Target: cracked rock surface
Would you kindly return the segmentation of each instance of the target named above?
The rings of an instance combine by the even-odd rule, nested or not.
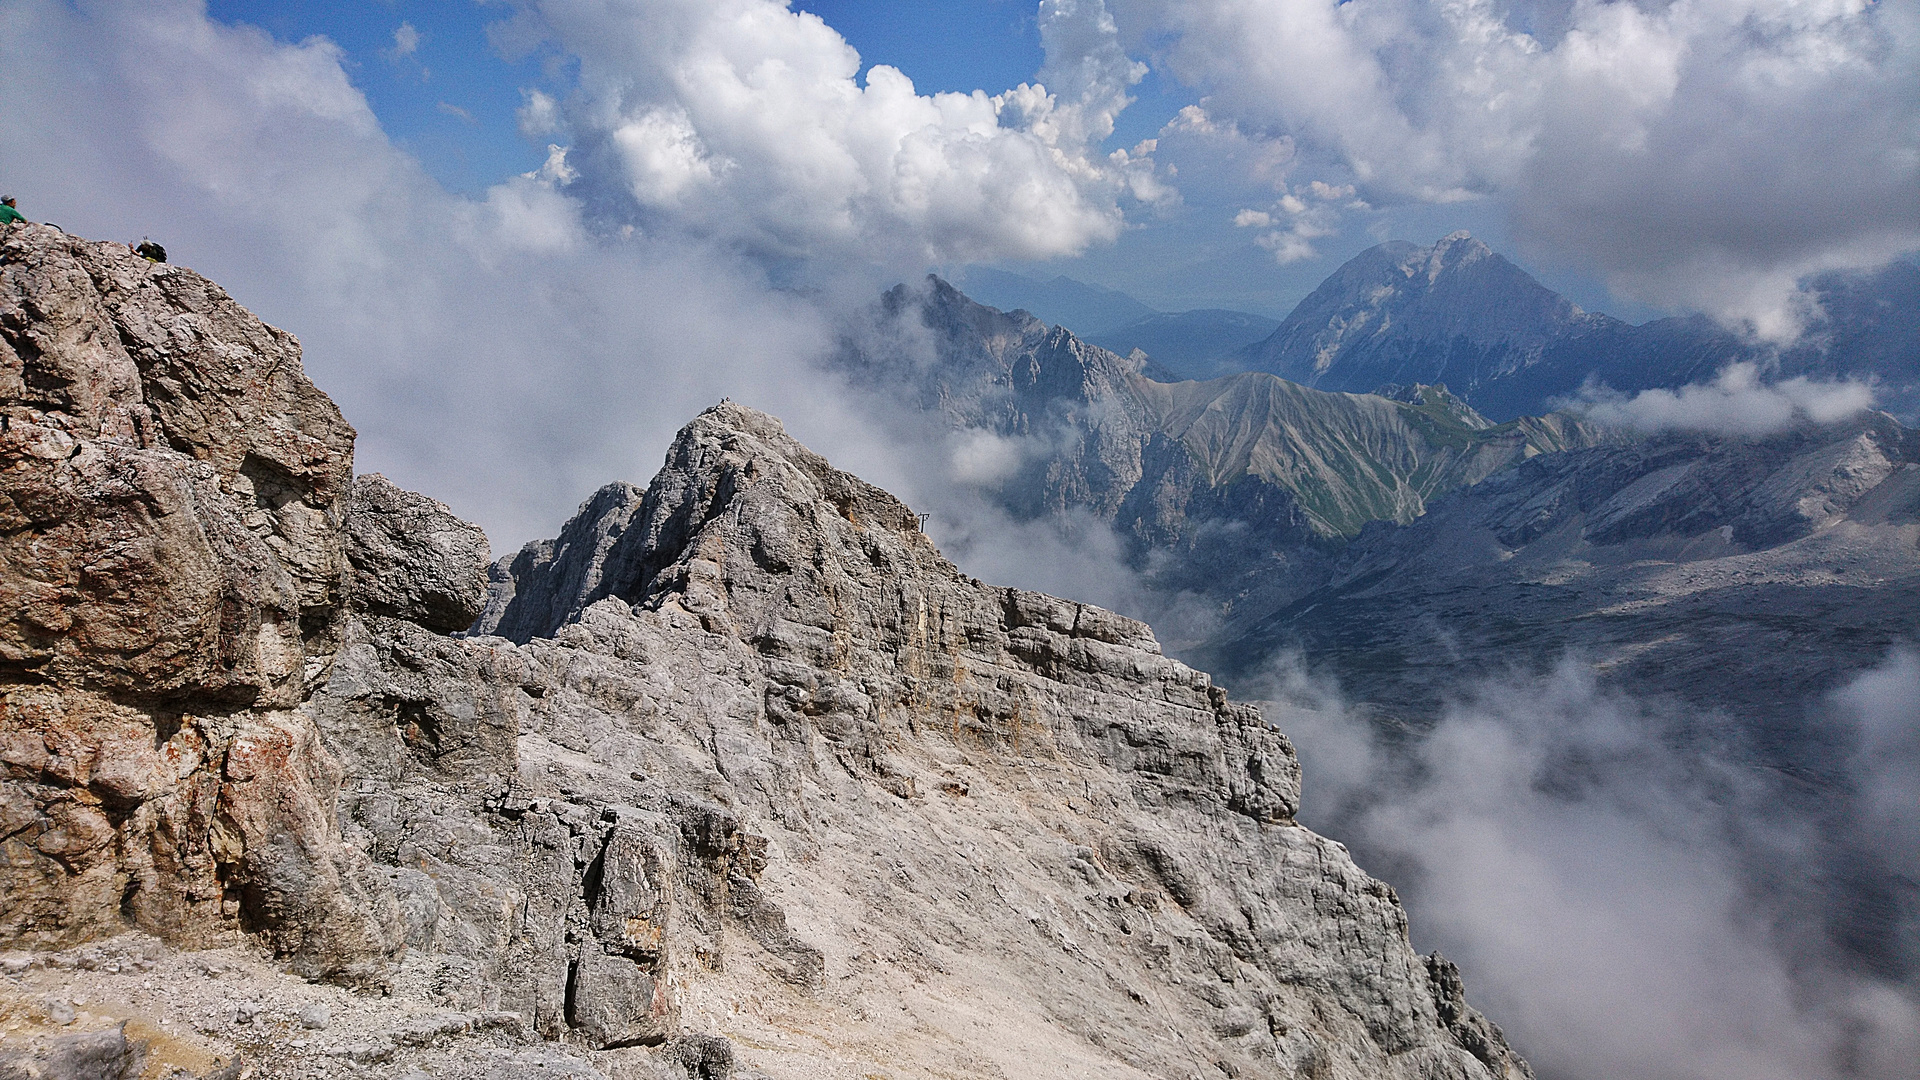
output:
[[[767,415],[724,403],[686,426],[651,485],[603,490],[560,535],[496,566],[478,626],[448,635],[482,606],[485,541],[433,502],[351,472],[351,432],[298,371],[297,348],[195,275],[40,227],[15,227],[0,243],[0,377],[9,427],[0,436],[5,588],[17,595],[0,656],[0,887],[0,1076],[70,1051],[162,1062],[197,1076],[688,1077],[1287,1077],[1458,1080],[1531,1076],[1441,958],[1415,954],[1396,895],[1296,821],[1299,771],[1287,739],[1197,671],[1164,656],[1146,626],[1094,607],[970,580],[936,552],[906,505],[811,454]],[[245,422],[217,425],[246,449],[173,433],[176,413],[211,417],[232,385],[247,386]],[[138,624],[159,653],[94,629]],[[105,552],[64,570],[36,551]]]

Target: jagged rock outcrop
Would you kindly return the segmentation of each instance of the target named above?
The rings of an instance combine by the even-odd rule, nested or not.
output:
[[[1185,666],[1162,657],[1145,626],[1094,608],[966,580],[932,549],[906,505],[826,465],[760,413],[722,405],[686,428],[636,510],[624,491],[602,492],[564,532],[585,568],[516,558],[551,579],[595,582],[563,623],[523,623],[540,693],[525,705],[519,781],[575,786],[529,808],[527,816],[574,813],[599,880],[656,880],[639,867],[724,861],[683,912],[661,890],[604,900],[580,877],[590,935],[569,965],[576,1002],[631,1001],[639,989],[695,985],[679,965],[723,966],[705,984],[802,1012],[809,994],[837,1000],[886,1030],[916,1031],[923,1068],[962,1050],[966,1070],[1096,1067],[1110,1075],[1176,1075],[1223,1065],[1244,1075],[1476,1075],[1523,1069],[1500,1044],[1475,1059],[1440,1021],[1434,981],[1404,948],[1404,922],[1391,892],[1357,872],[1338,847],[1293,824],[1298,772],[1285,740]],[[784,1035],[761,1068],[870,1042],[879,1032],[835,1023],[806,1040]],[[647,910],[648,947],[607,932],[600,905]],[[1000,1047],[969,1045],[969,1016],[997,1014]],[[562,1018],[555,986],[550,1023],[604,1024],[593,1008]],[[555,590],[519,583],[544,611]],[[685,793],[704,790],[717,803],[702,811]],[[523,617],[509,602],[499,621]]]
[[[334,808],[340,778],[315,729],[294,711],[305,696],[309,645],[325,641],[344,612],[347,570],[342,533],[354,432],[302,373],[294,339],[264,325],[199,275],[41,226],[16,226],[0,237],[0,695],[0,821],[0,939],[59,947],[136,923],[186,943],[207,943],[235,925],[260,933],[304,972],[369,978],[393,948],[394,905],[366,884],[366,857],[341,841]]]
[[[6,587],[38,604],[11,614],[0,718],[4,846],[0,947],[1,996],[26,993],[73,966],[140,1009],[275,1077],[431,1066],[440,1075],[508,1077],[537,1067],[515,1040],[554,1041],[551,1075],[800,1076],[863,1074],[1499,1078],[1530,1075],[1492,1026],[1466,1005],[1450,964],[1414,953],[1397,897],[1296,821],[1299,771],[1286,737],[1160,648],[1146,626],[1085,604],[978,583],[940,557],[907,506],[812,455],[767,415],[726,403],[687,425],[650,486],[603,491],[560,536],[493,570],[495,593],[472,634],[442,633],[478,610],[483,539],[436,504],[368,476],[349,484],[351,433],[299,373],[296,348],[189,271],[29,226],[0,241],[6,371]],[[170,953],[251,940],[292,972],[387,992],[353,1000],[267,984],[258,968]],[[254,989],[251,1002],[204,1002],[193,979],[162,995],[139,974],[196,964]],[[84,1016],[22,998],[17,1011],[49,1026],[119,1022],[97,998]],[[169,416],[214,416],[230,385],[253,387],[244,424],[193,428]],[[91,629],[138,624],[172,636],[157,655]],[[83,943],[133,930],[162,939],[94,956]],[[80,564],[35,561],[54,548],[101,552]]]
[[[487,600],[489,547],[481,529],[454,516],[445,505],[397,487],[378,473],[355,477],[345,518],[345,553],[353,571],[350,601],[355,608],[372,614],[408,620],[433,631],[451,632],[469,627],[481,613]]]

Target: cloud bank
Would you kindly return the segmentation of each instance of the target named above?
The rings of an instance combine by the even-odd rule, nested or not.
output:
[[[1834,911],[1850,899],[1832,868],[1866,861],[1898,871],[1920,818],[1910,779],[1920,772],[1914,701],[1920,701],[1920,661],[1901,653],[1838,692],[1831,703],[1836,740],[1858,746],[1853,774],[1832,781],[1843,808],[1832,821],[1815,816],[1784,782],[1745,763],[1738,747],[1703,747],[1677,711],[1596,686],[1590,667],[1571,657],[1552,672],[1464,686],[1430,734],[1396,750],[1335,689],[1308,674],[1297,657],[1281,659],[1271,674],[1269,716],[1300,747],[1307,785],[1302,804],[1310,824],[1344,840],[1407,896],[1417,946],[1441,949],[1464,968],[1474,995],[1544,1075],[1565,1080],[1825,1080],[1906,1077],[1920,1048],[1920,1002],[1898,972],[1875,972],[1822,933]],[[1856,828],[1844,823],[1855,804],[1875,808]],[[1911,946],[1915,926],[1889,932]]]
[[[1759,436],[1779,432],[1799,423],[1833,423],[1872,408],[1875,398],[1873,386],[1860,380],[1817,380],[1802,376],[1770,383],[1762,382],[1757,364],[1741,362],[1729,365],[1712,382],[1687,385],[1676,390],[1652,389],[1628,396],[1601,388],[1590,388],[1567,406],[1598,423],[1650,432],[1699,431],[1742,436]]]
[[[1775,339],[1794,336],[1805,312],[1793,299],[1798,279],[1822,269],[1880,264],[1920,243],[1920,8],[1904,0],[1681,0],[1659,4],[1613,0],[1112,0],[1125,40],[1153,50],[1171,73],[1203,92],[1207,115],[1295,149],[1305,167],[1339,167],[1372,203],[1498,198],[1512,207],[1516,235],[1539,254],[1596,267],[1617,291],[1659,306],[1692,306]]]
[[[521,5],[499,32],[504,44],[573,51],[581,67],[577,93],[562,99],[529,89],[521,126],[552,146],[544,167],[467,198],[447,192],[389,140],[330,41],[289,43],[210,19],[196,0],[18,0],[0,7],[0,92],[10,107],[0,173],[30,215],[93,238],[162,240],[176,260],[216,279],[263,317],[302,338],[309,372],[360,429],[359,466],[438,496],[485,526],[499,549],[552,533],[584,495],[611,479],[647,480],[676,427],[724,395],[771,410],[840,465],[883,475],[902,471],[898,450],[869,445],[861,404],[810,362],[826,350],[837,296],[868,302],[891,261],[1024,255],[1072,251],[1113,236],[1122,221],[1117,201],[1152,165],[1093,153],[1140,72],[1120,51],[1100,0],[1050,3],[1043,27],[1058,93],[1033,84],[1000,94],[918,96],[896,71],[875,67],[860,84],[856,54],[820,20],[771,1],[549,0]]]

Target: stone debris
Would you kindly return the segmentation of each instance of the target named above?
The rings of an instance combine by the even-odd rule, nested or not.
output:
[[[70,994],[78,1032],[118,1031],[128,1047],[189,1077],[762,1078],[869,1076],[1293,1077],[1482,1080],[1532,1075],[1491,1024],[1467,1005],[1450,964],[1414,953],[1397,896],[1297,822],[1299,767],[1284,735],[1161,648],[1145,625],[1082,603],[976,582],[939,555],[906,505],[813,455],[767,414],[724,403],[689,423],[651,484],[605,489],[560,534],[485,570],[485,538],[432,501],[350,472],[352,431],[300,372],[297,348],[190,271],[29,225],[0,241],[0,586],[16,601],[0,634],[0,946],[0,1007],[6,1052],[44,1066],[65,1029],[33,1001]]]

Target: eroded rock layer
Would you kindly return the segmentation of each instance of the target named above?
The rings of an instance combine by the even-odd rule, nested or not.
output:
[[[906,506],[806,451],[765,414],[723,404],[687,425],[651,485],[603,490],[555,540],[496,567],[483,612],[484,539],[438,504],[350,470],[352,432],[299,372],[297,348],[189,271],[25,226],[0,240],[1,509],[5,510],[0,943],[44,954],[138,929],[181,951],[254,942],[296,974],[387,992],[353,1013],[408,1015],[380,1030],[439,1032],[327,1051],[324,1038],[221,1038],[275,1075],[334,1075],[374,1062],[467,1076],[511,1034],[574,1056],[583,1076],[1031,1076],[1508,1077],[1529,1075],[1493,1026],[1468,1007],[1451,964],[1413,952],[1398,899],[1331,842],[1297,825],[1298,768],[1287,740],[1197,672],[1164,656],[1147,627],[1099,608],[969,580],[937,553]],[[8,960],[0,974],[20,995],[52,961]]]

